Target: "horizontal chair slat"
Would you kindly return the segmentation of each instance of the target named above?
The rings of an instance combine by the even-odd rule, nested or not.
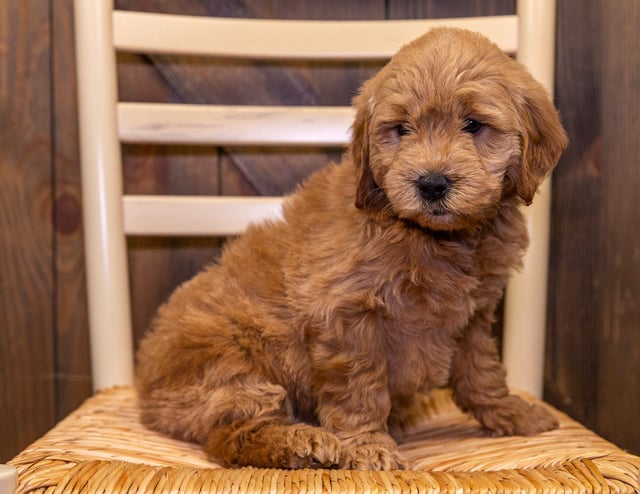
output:
[[[266,219],[278,219],[281,215],[282,197],[192,196],[125,195],[123,199],[125,234],[130,235],[161,236],[224,236],[240,234],[249,224]]]
[[[235,58],[270,59],[323,60],[387,59],[403,45],[432,28],[445,25],[474,30],[490,36],[506,53],[515,53],[517,46],[517,19],[515,15],[451,19],[445,21],[436,19],[361,21],[322,21],[220,18],[115,11],[113,16],[114,24],[114,42],[117,50],[140,53],[185,54]]]
[[[239,145],[257,145],[344,146],[349,140],[354,113],[352,107],[301,107],[201,105],[146,103],[118,103],[118,123],[120,139],[124,142],[182,144]]]

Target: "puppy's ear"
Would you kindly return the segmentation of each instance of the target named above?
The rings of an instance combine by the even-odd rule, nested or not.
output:
[[[526,205],[530,204],[540,183],[548,176],[557,163],[561,154],[568,144],[568,139],[557,112],[548,95],[541,85],[536,83],[527,85],[526,89],[516,99],[521,121],[521,134],[522,154],[519,166],[508,174],[515,185],[515,191]]]
[[[370,127],[371,113],[373,109],[371,103],[373,97],[370,97],[365,85],[361,92],[354,100],[354,104],[356,111],[355,121],[352,127],[352,138],[350,148],[351,158],[355,166],[356,173],[358,174],[357,179],[355,199],[355,206],[360,209],[379,209],[384,201],[384,193],[376,183],[370,165]]]

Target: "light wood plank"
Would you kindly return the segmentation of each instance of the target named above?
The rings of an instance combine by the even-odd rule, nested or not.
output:
[[[262,145],[343,146],[349,141],[354,109],[350,107],[306,107],[197,105],[142,103],[118,103],[119,136],[122,142],[231,145]]]
[[[403,45],[432,28],[440,26],[455,26],[481,32],[493,39],[505,52],[514,53],[517,47],[517,20],[515,16],[494,16],[441,20],[437,19],[362,21],[323,21],[220,18],[114,11],[114,45],[121,51],[172,54],[176,53],[237,58],[328,60],[388,59]]]
[[[282,198],[278,197],[186,196],[129,195],[123,197],[125,232],[130,235],[173,235],[196,236],[224,236],[240,234],[249,224],[266,219],[276,219],[280,217]]]

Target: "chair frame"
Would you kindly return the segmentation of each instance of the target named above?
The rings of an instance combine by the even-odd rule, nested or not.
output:
[[[237,217],[225,212],[238,202],[238,198],[172,198],[161,215],[168,218],[168,226],[149,225],[144,212],[160,199],[156,197],[123,196],[120,142],[153,142],[147,131],[151,125],[148,115],[154,113],[165,142],[237,144],[234,131],[217,137],[213,123],[211,135],[204,135],[193,130],[231,112],[251,122],[261,109],[205,106],[195,109],[182,121],[182,107],[118,102],[116,82],[116,51],[223,56],[326,60],[387,58],[404,43],[433,27],[447,24],[479,30],[490,36],[505,52],[517,52],[517,57],[552,94],[554,80],[555,0],[517,0],[517,15],[487,17],[478,23],[477,19],[380,21],[276,21],[245,19],[198,18],[113,11],[113,0],[75,0],[75,33],[77,60],[83,211],[93,386],[95,390],[133,382],[134,362],[125,234],[225,235],[239,232],[237,227],[264,216],[278,214],[280,198],[249,198],[249,211]],[[525,211],[531,239],[523,270],[513,277],[507,291],[504,324],[504,362],[509,372],[509,384],[538,396],[542,395],[546,317],[547,274],[549,243],[550,185],[547,180],[533,205]],[[353,114],[350,109],[329,107],[302,111],[316,112],[311,124],[285,144],[320,145],[346,144]],[[242,24],[250,24],[256,33],[256,42],[238,52],[220,52],[215,39],[233,37]],[[314,39],[309,33],[319,29],[331,29],[334,34],[323,39],[340,41],[335,46],[305,54],[297,50],[308,48],[301,40]],[[338,122],[338,133],[318,132],[318,121]],[[193,221],[186,224],[183,208],[194,206],[201,212],[193,215]],[[258,127],[250,140],[242,140],[242,144],[261,144],[263,140]],[[271,125],[278,121],[279,107],[268,107]],[[167,35],[169,21],[177,21],[175,31]],[[285,40],[272,46],[263,40],[271,38]],[[225,220],[217,229],[212,228],[215,217]],[[381,42],[379,47],[371,43],[371,32],[378,33],[372,38]],[[285,55],[275,55],[278,50],[292,47]],[[278,37],[269,36],[272,28],[278,32]],[[244,38],[234,43],[241,47]]]

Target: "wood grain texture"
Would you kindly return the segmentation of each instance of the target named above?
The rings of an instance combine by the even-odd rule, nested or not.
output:
[[[258,105],[203,105],[121,102],[118,105],[118,132],[122,142],[133,143],[156,143],[184,145],[249,146],[333,146],[338,147],[345,146],[350,138],[350,129],[354,116],[351,106],[306,106]]]
[[[640,184],[639,164],[640,144],[636,136],[640,126],[637,116],[637,103],[640,97],[640,39],[637,28],[640,18],[640,4],[632,0],[615,2],[567,0],[558,3],[558,50],[556,96],[561,115],[570,135],[571,143],[554,176],[550,272],[549,333],[547,348],[546,398],[607,438],[636,453],[640,452],[640,430],[635,419],[640,413],[640,395],[638,388],[640,361],[636,356],[640,343],[640,236],[640,215],[637,206],[637,191]]]
[[[602,323],[598,345],[599,370],[594,382],[599,390],[597,428],[606,436],[640,453],[640,429],[637,419],[640,415],[640,359],[636,358],[640,347],[640,213],[638,193],[640,186],[640,142],[638,138],[640,89],[640,68],[629,64],[640,52],[640,3],[633,0],[623,0],[616,2],[603,2],[602,57],[601,63],[602,85],[601,101],[602,119],[602,167],[601,174],[602,198],[600,275],[602,280],[599,302],[602,306]]]
[[[78,119],[77,114],[74,48],[72,0],[57,0],[51,4],[51,21],[52,25],[51,48],[52,71],[51,92],[53,100],[52,115],[53,120],[51,153],[54,171],[53,192],[53,219],[55,250],[55,310],[56,406],[56,419],[60,420],[77,407],[91,392],[91,376],[89,352],[88,322],[84,257],[78,142]]]
[[[21,448],[46,431],[54,422],[55,408],[54,310],[53,301],[54,279],[51,217],[52,185],[50,123],[51,101],[49,92],[50,34],[48,2],[41,0],[6,0],[0,3],[0,46],[9,49],[0,49],[0,315],[0,462],[8,459]]]
[[[545,391],[547,398],[587,424],[595,425],[597,389],[585,376],[595,375],[598,366],[597,341],[602,311],[598,304],[598,246],[602,233],[599,219],[601,195],[600,177],[602,132],[600,114],[600,46],[601,12],[596,1],[581,9],[573,2],[560,2],[558,13],[556,88],[556,101],[571,142],[554,174],[553,180],[550,266],[549,277],[550,294],[548,304],[549,331],[547,338]]]
[[[389,18],[434,18],[461,17],[483,15],[503,15],[515,13],[516,0],[475,0],[463,2],[455,2],[443,0],[409,0],[405,1],[399,2],[388,1],[388,14]]]

